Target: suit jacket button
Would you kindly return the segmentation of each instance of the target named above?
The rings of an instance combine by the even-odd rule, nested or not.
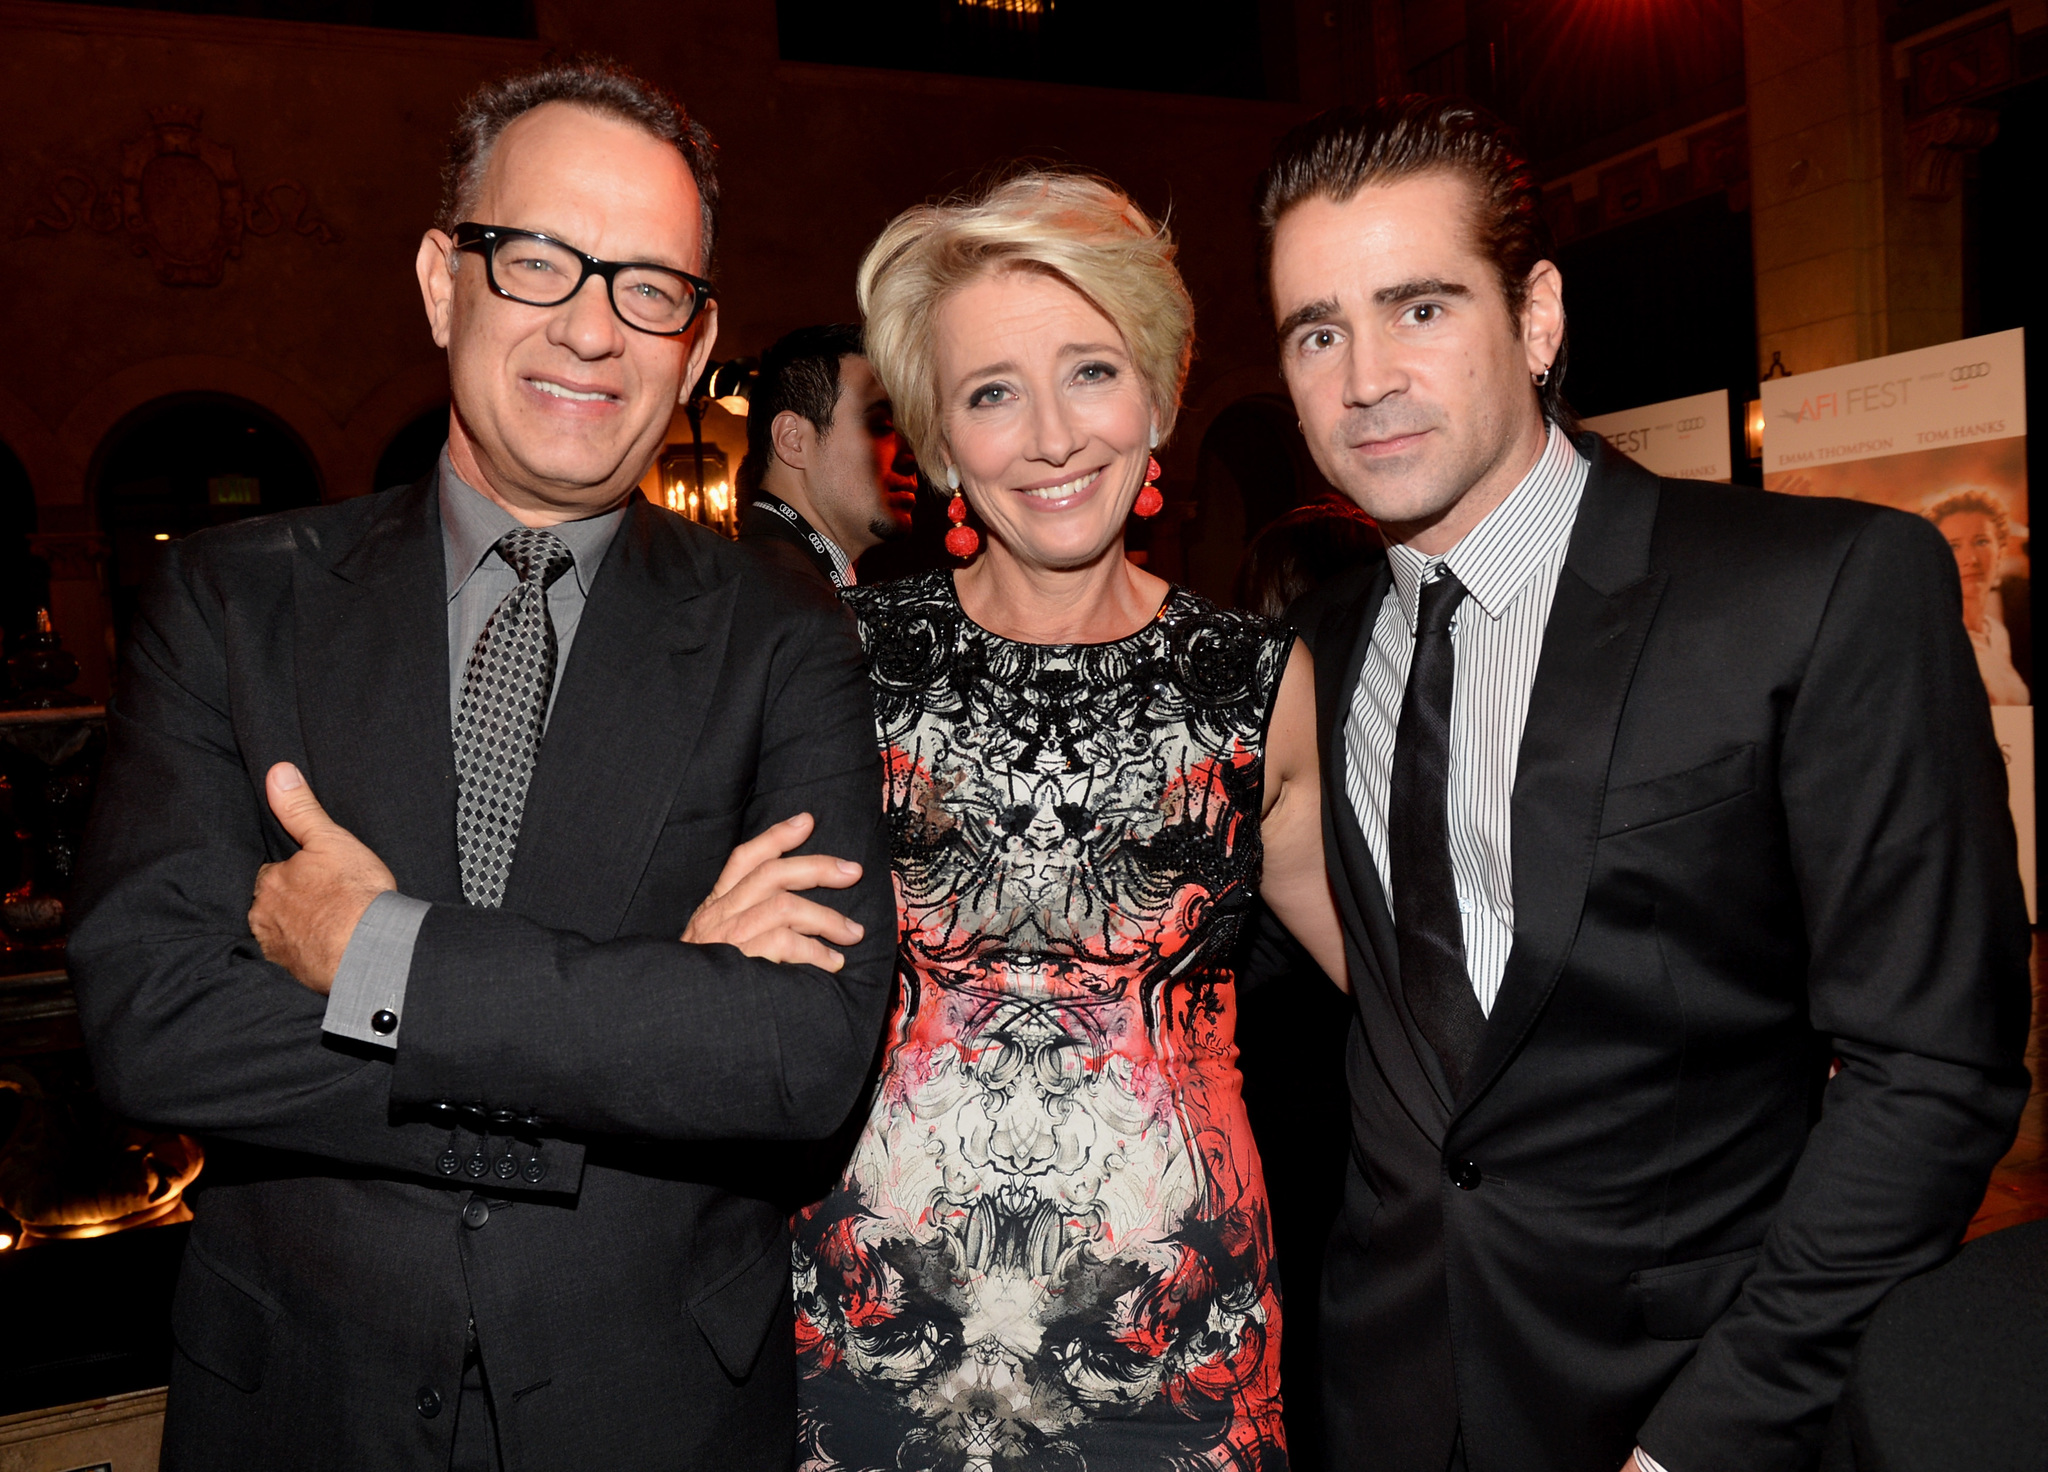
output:
[[[380,1036],[387,1036],[394,1032],[398,1024],[398,1016],[390,1009],[380,1009],[373,1014],[370,1024],[373,1031]]]
[[[458,1170],[460,1162],[458,1152],[451,1147],[442,1151],[437,1158],[436,1167],[440,1174],[452,1176]]]
[[[1452,1173],[1453,1183],[1461,1189],[1471,1191],[1478,1189],[1483,1179],[1480,1169],[1474,1162],[1467,1161],[1458,1165]]]
[[[426,1419],[433,1419],[440,1413],[443,1403],[440,1393],[434,1387],[423,1387],[418,1390],[416,1398],[416,1408],[419,1415]]]
[[[537,1184],[542,1180],[544,1173],[544,1167],[541,1158],[537,1155],[527,1161],[521,1172],[522,1178],[530,1184]]]
[[[487,1158],[482,1150],[478,1149],[471,1154],[466,1161],[464,1167],[468,1175],[473,1178],[481,1178],[486,1174],[489,1167]]]
[[[490,1215],[490,1210],[486,1202],[479,1197],[472,1196],[462,1209],[461,1218],[465,1226],[472,1230],[479,1229],[487,1223]]]

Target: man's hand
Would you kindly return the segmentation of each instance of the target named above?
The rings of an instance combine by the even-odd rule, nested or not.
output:
[[[860,864],[826,855],[783,857],[811,834],[815,820],[804,812],[776,824],[733,850],[711,893],[696,910],[680,940],[692,944],[731,944],[750,957],[785,963],[807,963],[833,973],[844,967],[844,956],[823,943],[826,939],[847,946],[861,939],[865,930],[858,922],[798,894],[809,889],[851,887],[863,873]]]
[[[392,874],[375,853],[328,817],[293,764],[278,762],[266,774],[266,793],[273,813],[301,851],[285,862],[265,864],[259,869],[248,924],[266,959],[287,969],[303,986],[326,996],[356,925],[377,894],[397,888]]]

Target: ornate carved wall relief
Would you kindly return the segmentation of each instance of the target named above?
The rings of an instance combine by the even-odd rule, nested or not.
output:
[[[244,234],[262,237],[288,230],[326,244],[339,240],[338,233],[318,215],[309,190],[296,179],[282,178],[245,193],[231,147],[202,134],[200,109],[174,105],[150,109],[151,130],[123,146],[118,184],[103,184],[79,169],[60,170],[48,186],[47,199],[26,217],[17,236],[58,235],[82,228],[98,233],[129,232],[137,255],[149,258],[160,281],[167,285],[217,285],[224,277],[226,260],[241,256]]]

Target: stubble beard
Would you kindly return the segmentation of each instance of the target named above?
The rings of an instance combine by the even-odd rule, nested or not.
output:
[[[907,533],[910,528],[891,513],[885,511],[873,517],[868,524],[869,534],[879,542],[887,542]]]
[[[1462,434],[1446,416],[1405,405],[1400,413],[1381,413],[1374,409],[1354,409],[1337,422],[1327,449],[1338,473],[1328,477],[1350,500],[1392,534],[1423,530],[1450,514],[1476,486],[1497,468],[1512,446],[1504,417],[1485,413]],[[1428,430],[1432,432],[1412,464],[1373,470],[1349,448],[1365,438],[1381,439]]]

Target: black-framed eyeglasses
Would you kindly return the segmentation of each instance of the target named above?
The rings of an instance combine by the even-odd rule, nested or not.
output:
[[[688,330],[706,302],[716,297],[713,284],[699,276],[650,262],[605,262],[541,233],[464,221],[456,226],[453,239],[458,249],[475,251],[484,257],[489,287],[498,296],[523,304],[550,308],[571,300],[593,274],[604,279],[614,312],[627,326],[652,335],[680,335]]]

